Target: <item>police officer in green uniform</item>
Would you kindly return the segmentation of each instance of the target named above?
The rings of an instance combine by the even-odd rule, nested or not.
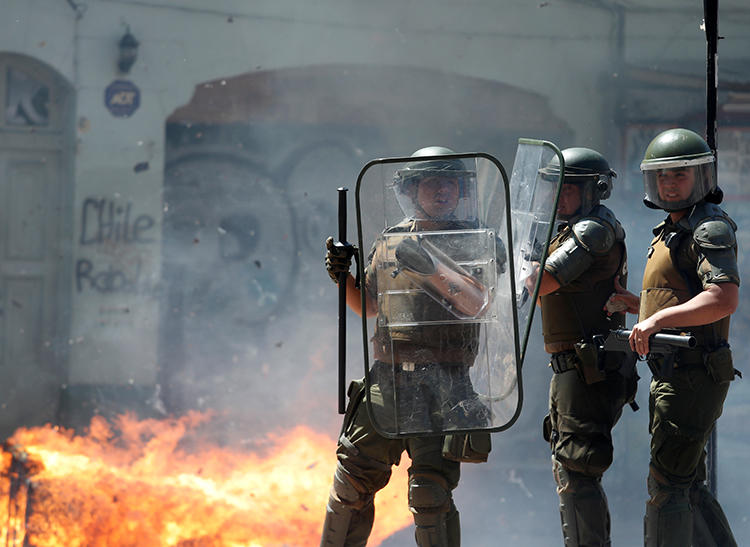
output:
[[[490,449],[489,433],[470,434],[471,443],[451,442],[455,436],[420,436],[390,439],[380,435],[374,427],[365,404],[365,386],[363,381],[354,381],[349,388],[349,402],[336,452],[338,460],[328,501],[321,546],[363,546],[367,542],[374,520],[374,496],[390,479],[392,466],[398,464],[405,449],[413,462],[408,471],[408,502],[414,518],[416,543],[420,546],[451,547],[460,545],[459,514],[453,502],[452,493],[459,481],[461,461],[485,461]],[[428,400],[450,398],[457,389],[464,400],[471,387],[468,371],[476,356],[477,325],[451,325],[397,329],[386,332],[378,320],[373,342],[375,359],[370,374],[374,394],[383,393],[382,398],[373,396],[374,412],[383,412],[382,399],[387,399],[394,368],[398,382],[422,382],[422,372],[431,368],[440,372],[431,376],[436,384],[445,378],[445,386],[434,386],[439,395]],[[471,177],[461,160],[453,159],[412,161],[398,175],[394,185],[407,218],[387,232],[462,229],[466,223],[453,215],[460,196],[468,191]],[[360,290],[350,274],[347,284],[347,303],[356,313],[374,316],[384,313],[377,305],[377,283],[408,283],[408,279],[401,275],[379,279],[377,264],[381,261],[381,247],[376,240],[365,271],[366,310],[362,310]],[[350,253],[344,253],[329,237],[327,241],[326,266],[331,277],[336,283],[341,272],[350,272]],[[399,408],[400,414],[440,415],[433,406],[422,404],[409,409]],[[411,157],[437,156],[454,153],[450,149],[432,146],[418,150]],[[474,422],[486,418],[487,410],[478,400],[472,409]],[[476,303],[463,301],[465,309],[475,309]],[[453,291],[446,298],[471,291]],[[419,385],[420,393],[431,386]],[[445,414],[434,419],[448,419]],[[466,450],[453,450],[457,445]],[[393,312],[393,305],[385,306]]]
[[[717,186],[714,156],[705,141],[693,131],[678,128],[659,133],[647,147],[641,167],[644,177],[645,203],[648,207],[668,211],[668,217],[654,229],[654,237],[649,247],[640,298],[621,289],[610,300],[624,302],[630,312],[638,313],[638,323],[633,327],[630,342],[633,351],[646,356],[653,375],[649,399],[651,441],[648,492],[644,529],[646,546],[736,546],[730,526],[718,502],[706,487],[705,446],[716,421],[720,415],[729,386],[735,375],[728,340],[729,318],[738,304],[739,273],[736,258],[735,222],[718,206],[722,199],[722,192]],[[649,356],[649,336],[665,329],[669,332],[690,332],[698,341],[696,349],[686,349],[666,358]]]
[[[610,196],[615,173],[601,154],[591,149],[576,147],[563,150],[564,178],[558,205],[557,218],[563,222],[550,244],[539,291],[545,349],[551,355],[550,364],[553,374],[550,385],[550,408],[544,424],[545,438],[551,445],[554,478],[557,484],[563,537],[565,546],[610,546],[610,518],[606,496],[601,485],[602,476],[613,461],[612,429],[621,415],[623,406],[634,399],[637,379],[633,368],[622,367],[622,354],[599,353],[592,344],[592,336],[624,326],[624,313],[608,313],[605,306],[617,276],[625,282],[627,272],[624,230],[611,210],[599,203]],[[541,170],[542,177],[556,181],[560,170],[559,162],[557,158]],[[526,284],[533,287],[535,275]]]

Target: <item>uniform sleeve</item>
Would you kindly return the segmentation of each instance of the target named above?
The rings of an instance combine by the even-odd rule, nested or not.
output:
[[[739,286],[740,282],[739,270],[737,263],[736,248],[732,249],[710,250],[699,248],[697,272],[702,284],[704,291],[710,284],[733,283]]]

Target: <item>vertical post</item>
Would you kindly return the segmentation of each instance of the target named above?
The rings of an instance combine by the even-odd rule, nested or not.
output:
[[[718,178],[717,122],[718,84],[718,56],[717,52],[718,40],[718,0],[703,0],[704,10],[704,24],[707,45],[706,72],[706,142],[714,153],[716,173]],[[717,429],[715,424],[710,435],[707,448],[707,486],[715,498],[718,492],[717,475]]]
[[[338,326],[339,330],[338,341],[338,410],[339,414],[344,414],[346,406],[345,394],[346,388],[346,299],[348,272],[341,272],[339,279]],[[346,200],[347,194],[347,188],[341,187],[338,190],[338,227],[339,231],[338,238],[340,243],[346,243],[347,239],[347,204]]]
[[[706,62],[707,66],[706,87],[706,136],[708,146],[717,154],[717,124],[718,82],[718,56],[717,52],[718,40],[718,0],[703,0],[704,6],[704,23],[707,45],[707,57]]]

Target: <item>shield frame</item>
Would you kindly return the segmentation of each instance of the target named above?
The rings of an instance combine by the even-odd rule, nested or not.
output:
[[[370,421],[377,432],[384,437],[393,439],[438,436],[481,431],[486,432],[498,432],[510,428],[517,420],[522,408],[523,396],[521,369],[521,359],[517,310],[515,305],[510,306],[512,313],[515,368],[515,377],[517,396],[516,408],[508,420],[499,426],[482,428],[456,429],[448,432],[438,431],[411,432],[403,433],[387,431],[379,426],[371,399],[371,391],[370,358],[368,346],[368,322],[366,312],[366,291],[360,291],[362,313],[361,320],[365,376],[365,402]],[[507,249],[514,249],[511,216],[510,182],[503,164],[490,154],[478,152],[435,156],[420,156],[419,161],[427,161],[453,159],[475,159],[480,158],[493,164],[501,175],[504,203],[505,230],[507,235]],[[412,162],[414,157],[392,157],[371,160],[362,168],[357,178],[355,196],[357,234],[360,254],[364,248],[364,241],[361,201],[361,191],[364,175],[374,166]],[[514,298],[517,293],[515,283],[514,253],[509,251],[507,255],[507,265],[511,273],[509,277],[510,293]],[[365,260],[359,260],[357,264],[359,280],[365,281]]]
[[[544,245],[542,247],[542,253],[539,263],[543,265],[546,261],[548,249],[553,234],[556,221],[558,202],[563,183],[565,166],[564,158],[560,149],[554,143],[545,140],[529,138],[519,138],[518,142],[519,150],[521,145],[540,146],[544,148],[549,148],[558,158],[560,167],[551,218],[549,224]],[[533,292],[530,299],[531,305],[529,315],[525,323],[523,335],[518,331],[520,354],[520,365],[522,368],[528,345],[528,340],[533,320],[536,307],[535,303],[538,297],[542,276],[538,274]],[[514,290],[518,290],[517,284],[514,278]],[[515,245],[513,248],[513,255],[517,255]],[[510,203],[511,210],[514,210],[514,204]],[[511,177],[510,185],[512,185],[514,179]],[[514,239],[514,242],[519,240]]]

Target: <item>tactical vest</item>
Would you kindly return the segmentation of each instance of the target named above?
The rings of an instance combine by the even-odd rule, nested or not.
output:
[[[688,230],[680,230],[672,225],[664,224],[651,243],[643,279],[643,287],[640,297],[639,321],[643,321],[659,310],[686,302],[704,290],[696,271],[698,258],[692,235]],[[716,347],[728,338],[730,318],[728,317],[707,325],[678,328],[689,332],[695,336],[699,345],[711,348]]]
[[[459,320],[449,311],[425,293],[406,291],[415,288],[404,275],[396,275],[395,279],[390,273],[396,268],[396,264],[381,264],[377,268],[377,287],[386,287],[393,292],[375,295],[378,300],[378,314],[374,336],[371,340],[375,359],[386,362],[443,363],[459,363],[472,364],[478,353],[480,325]],[[444,248],[455,248],[456,252],[450,254],[457,259],[461,259],[459,247],[454,246],[450,235],[445,235]],[[383,253],[378,247],[385,243],[380,239],[376,242],[371,264],[375,264]],[[456,223],[444,229],[460,229],[466,227]],[[402,226],[396,226],[391,231],[412,231]],[[428,317],[431,324],[407,325],[422,322]]]
[[[619,264],[612,276],[596,281],[592,280],[591,267],[580,276],[573,285],[562,286],[552,293],[541,297],[542,328],[546,352],[551,353],[573,349],[573,344],[594,334],[604,334],[610,330],[624,327],[625,321],[624,314],[618,313],[608,316],[603,308],[608,298],[614,291],[614,279],[618,274],[624,287],[627,282],[626,253],[623,241],[616,241],[608,256],[595,257],[597,261],[619,259]],[[548,257],[568,239],[572,236],[572,228],[568,224],[552,240],[549,247]],[[582,291],[577,285],[586,287]],[[611,253],[616,253],[616,258]]]

